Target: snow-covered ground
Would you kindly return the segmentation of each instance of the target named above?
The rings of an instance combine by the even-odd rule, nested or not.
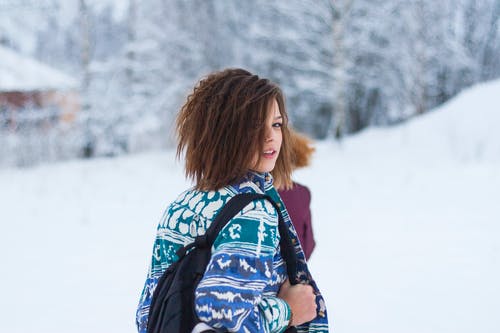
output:
[[[500,122],[500,80],[474,87],[433,112],[403,125],[389,129],[372,129],[347,139],[341,144],[320,142],[312,167],[296,173],[296,179],[310,187],[313,194],[312,208],[317,245],[310,264],[327,301],[335,332],[350,333],[500,332],[500,133],[496,128]],[[174,152],[160,152],[110,159],[71,162],[20,170],[12,169],[0,171],[0,215],[2,230],[0,238],[1,315],[0,332],[134,332],[134,312],[147,269],[156,225],[164,207],[188,185],[183,176],[182,164],[175,161]]]

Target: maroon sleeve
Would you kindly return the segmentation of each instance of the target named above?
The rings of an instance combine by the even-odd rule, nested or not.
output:
[[[311,221],[311,213],[310,209],[311,195],[309,190],[307,187],[295,182],[293,188],[289,190],[280,190],[279,193],[286,207],[292,222],[296,230],[307,260],[309,258],[315,246],[314,238]]]
[[[315,243],[313,231],[312,227],[311,214],[310,206],[311,198],[311,194],[308,188],[304,186],[304,226],[303,245],[303,249],[307,260],[309,259],[315,247]]]

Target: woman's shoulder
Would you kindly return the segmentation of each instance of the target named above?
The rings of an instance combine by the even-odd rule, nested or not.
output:
[[[224,188],[214,191],[203,191],[192,188],[183,192],[172,202],[171,207],[178,209],[188,210],[197,215],[203,216],[206,218],[212,218],[215,214],[234,194],[228,189]]]
[[[181,211],[185,214],[193,215],[197,215],[202,218],[212,220],[216,215],[229,200],[235,196],[242,193],[261,193],[257,187],[250,185],[253,182],[243,183],[239,187],[227,186],[215,191],[204,191],[193,188],[187,190],[178,195],[169,207],[170,214],[174,214],[175,211]],[[276,217],[277,213],[271,203],[264,199],[257,199],[247,204],[236,216],[267,216]]]
[[[293,184],[292,188],[284,190],[279,190],[280,195],[283,199],[288,198],[305,198],[303,197],[309,198],[310,196],[310,191],[308,187],[302,184],[295,182],[293,182]]]
[[[293,185],[294,185],[292,189],[298,192],[306,193],[310,193],[310,191],[308,187],[300,183],[294,182]]]

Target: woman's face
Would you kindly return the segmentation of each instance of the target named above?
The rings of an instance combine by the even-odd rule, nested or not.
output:
[[[265,138],[263,151],[258,151],[255,156],[252,163],[254,167],[250,168],[255,171],[263,173],[272,171],[273,170],[279,154],[282,142],[282,130],[283,120],[277,101],[273,100],[265,122]]]

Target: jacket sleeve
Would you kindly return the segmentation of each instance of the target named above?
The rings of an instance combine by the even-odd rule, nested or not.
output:
[[[219,328],[223,327],[232,332],[283,332],[288,324],[290,316],[290,308],[285,301],[275,296],[263,296],[264,289],[272,278],[273,258],[278,248],[279,240],[277,213],[270,204],[263,200],[251,203],[239,214],[228,223],[218,236],[212,249],[212,256],[204,275],[195,292],[195,309],[200,320],[213,327]]]
[[[304,243],[302,244],[306,259],[309,259],[315,247],[315,243],[313,231],[312,227],[311,214],[310,204],[311,200],[311,195],[309,189],[306,187],[304,187],[304,229],[303,233]]]
[[[146,333],[147,329],[149,309],[151,304],[153,291],[158,282],[158,278],[149,275],[148,273],[148,277],[146,281],[140,298],[139,305],[136,312],[136,323],[137,329],[139,333]]]

